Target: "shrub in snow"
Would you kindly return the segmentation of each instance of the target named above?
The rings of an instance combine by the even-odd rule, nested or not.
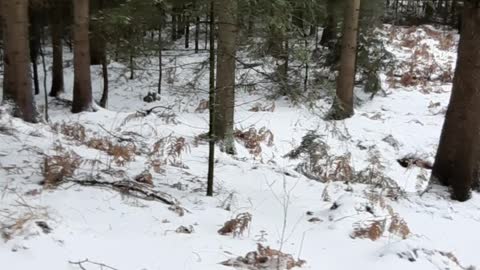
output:
[[[240,213],[234,218],[226,222],[225,223],[222,228],[218,230],[218,233],[222,235],[226,235],[231,234],[234,236],[243,235],[244,231],[248,229],[252,219],[252,215],[249,213]]]
[[[221,263],[222,265],[229,266],[241,269],[258,270],[262,269],[267,270],[287,270],[291,269],[295,267],[300,267],[307,263],[303,260],[295,260],[292,255],[284,253],[278,250],[272,249],[269,247],[265,247],[258,243],[257,251],[253,251],[248,253],[243,257],[238,257],[234,259],[231,259]]]

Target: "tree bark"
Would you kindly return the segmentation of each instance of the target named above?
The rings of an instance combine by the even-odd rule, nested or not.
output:
[[[353,0],[348,2],[345,8],[345,15],[343,32],[339,76],[338,74],[337,81],[336,97],[330,113],[330,118],[334,120],[340,120],[351,117],[354,113],[353,105],[354,101],[354,97],[353,93],[355,77],[357,46],[358,25],[360,9],[360,0]]]
[[[209,50],[209,116],[209,151],[208,164],[207,187],[207,196],[213,196],[214,175],[215,153],[215,143],[216,139],[215,130],[215,115],[216,113],[215,90],[215,27],[214,22],[215,24],[215,14],[214,10],[215,0],[210,0],[210,28],[211,30],[209,36],[211,46]]]
[[[162,85],[163,69],[163,65],[162,67],[163,61],[163,38],[162,40],[163,23],[161,22],[159,22],[158,29],[159,34],[158,35],[158,48],[159,74],[158,73],[159,77],[158,82],[157,91],[159,95],[162,93]]]
[[[4,19],[5,33],[5,43],[4,47],[5,51],[4,64],[5,68],[4,81],[4,100],[10,100],[14,101],[14,115],[28,122],[36,122],[36,112],[30,73],[29,40],[28,33],[29,29],[28,14],[28,0],[9,0],[7,1],[1,1]]]
[[[72,111],[74,113],[92,110],[92,92],[90,68],[89,24],[89,0],[74,0],[74,29],[73,33],[74,39],[74,87]]]
[[[100,102],[100,106],[104,108],[107,108],[108,102],[109,89],[108,70],[108,59],[106,53],[103,53],[102,58],[102,68],[103,86],[103,90]],[[104,51],[106,50],[104,47]]]
[[[322,36],[320,42],[321,45],[331,47],[331,42],[335,43],[335,42],[337,35],[337,23],[335,11],[335,1],[337,0],[328,0],[327,3],[327,18],[325,26],[323,30]]]
[[[177,39],[177,30],[178,24],[177,19],[176,10],[174,7],[172,10],[171,19],[172,17],[171,28],[171,38],[172,42],[176,41]]]
[[[216,137],[224,142],[224,151],[230,154],[235,154],[233,134],[234,122],[235,91],[236,49],[238,28],[237,30],[237,0],[220,0],[216,2],[216,12],[218,16],[217,60],[216,97],[216,101],[218,112],[215,121],[215,131]]]
[[[103,65],[104,57],[106,53],[106,41],[104,36],[102,35],[101,30],[98,25],[95,21],[89,25],[90,29],[90,65]],[[96,0],[91,2],[90,8],[90,12],[95,15],[95,14],[100,13],[105,9],[105,0]]]
[[[61,4],[61,0],[56,4],[52,7],[51,18],[51,38],[53,54],[52,73],[52,83],[49,95],[53,97],[57,97],[64,92],[64,87],[63,64],[63,46],[62,41],[63,23],[61,17],[62,12]]]
[[[464,201],[469,199],[472,187],[478,184],[478,163],[480,156],[480,93],[478,83],[480,79],[480,0],[470,0],[464,2],[462,30],[458,50],[458,55],[451,96],[432,172],[432,178],[452,187],[452,197],[457,200]]]
[[[186,15],[184,15],[185,25],[185,48],[187,49],[189,48],[190,38],[190,17]]]
[[[37,95],[40,93],[40,87],[38,69],[38,60],[41,43],[41,31],[42,31],[39,11],[29,8],[29,18],[30,22],[29,24],[30,56],[30,60],[32,65],[34,93]]]

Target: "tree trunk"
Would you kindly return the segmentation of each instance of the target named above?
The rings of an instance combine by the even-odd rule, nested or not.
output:
[[[61,7],[59,7],[55,4],[51,13],[51,35],[53,55],[52,72],[52,84],[51,89],[49,95],[53,97],[57,97],[64,92],[64,87],[63,64],[63,48],[62,39],[63,25],[61,17]]]
[[[470,191],[474,185],[478,185],[478,163],[480,156],[480,93],[477,88],[480,76],[480,0],[470,0],[464,2],[462,30],[458,50],[458,55],[451,96],[440,139],[439,145],[432,172],[432,178],[437,180],[446,185],[451,185],[454,199],[465,202],[470,196]]]
[[[129,63],[130,75],[129,79],[132,80],[135,78],[135,73],[134,73],[135,68],[134,55],[134,49],[130,49],[129,56]]]
[[[100,106],[104,108],[107,108],[108,102],[109,89],[108,70],[108,61],[106,53],[105,53],[103,53],[102,58],[102,69],[103,85],[103,89],[102,96],[100,102]],[[103,48],[103,51],[105,52],[107,48]]]
[[[28,15],[28,0],[9,0],[7,1],[1,1],[4,18],[5,34],[5,43],[4,47],[5,51],[4,64],[5,69],[4,80],[4,100],[13,100],[15,104],[14,115],[21,118],[25,121],[30,122],[36,122],[36,113],[30,73],[29,44],[28,32],[29,28]]]
[[[209,28],[210,26],[208,22],[211,21],[208,14],[207,14],[206,18],[205,29],[205,36],[204,49],[207,50],[209,41],[210,34],[209,33]]]
[[[74,47],[74,84],[72,112],[77,113],[84,111],[92,111],[92,92],[90,68],[89,28],[89,0],[74,0],[74,25],[73,29]]]
[[[194,47],[195,53],[197,53],[199,52],[199,45],[200,27],[200,18],[198,15],[198,0],[195,0],[194,3],[194,11],[196,15],[195,16],[195,49]]]
[[[33,57],[31,57],[32,70],[33,74],[33,80],[34,90],[34,94],[37,95],[40,93],[40,89],[38,71],[38,56],[36,55]]]
[[[337,82],[336,97],[330,113],[330,118],[334,120],[340,120],[351,117],[354,113],[353,104],[354,102],[353,97],[354,97],[353,93],[355,77],[355,70],[357,50],[357,44],[358,26],[360,6],[360,0],[353,0],[348,2],[345,8],[345,14],[341,54],[339,76],[338,74]]]
[[[29,26],[30,54],[30,60],[32,65],[33,71],[33,78],[34,92],[37,96],[40,92],[40,87],[38,71],[38,60],[40,48],[41,44],[40,45],[41,39],[41,28],[40,15],[37,10],[29,9],[29,13],[30,22]]]
[[[199,51],[199,44],[200,28],[200,17],[197,16],[196,18],[195,29],[195,53],[198,53]]]
[[[216,139],[215,130],[215,116],[216,112],[215,91],[215,49],[214,45],[215,43],[215,39],[214,10],[215,0],[210,0],[210,28],[211,30],[209,36],[211,46],[209,52],[210,53],[209,60],[209,151],[208,164],[207,187],[207,196],[213,196],[214,175],[215,153],[215,143]]]
[[[173,42],[177,40],[177,30],[178,24],[177,19],[176,10],[177,9],[173,8],[171,16],[172,20],[171,27],[171,38],[172,42]]]
[[[185,24],[185,48],[187,49],[189,48],[190,38],[190,17],[186,15],[184,16]]]
[[[185,33],[185,27],[186,23],[184,11],[184,7],[180,7],[182,8],[179,8],[179,11],[177,20],[178,24],[177,31],[177,38],[180,39]]]
[[[44,109],[44,117],[46,122],[48,123],[49,121],[49,110],[48,97],[47,82],[47,78],[48,74],[47,69],[45,58],[44,48],[41,46],[46,43],[45,42],[43,37],[45,37],[43,30],[41,34],[42,40],[40,44],[40,48],[39,53],[40,53],[43,71],[43,75],[44,75],[43,79],[44,99],[45,104]]]
[[[99,28],[95,22],[89,25],[90,29],[90,65],[103,65],[105,52],[106,48],[106,41],[104,36],[99,32]],[[91,2],[90,10],[92,14],[96,14],[101,12],[105,9],[105,5],[104,0],[97,0]]]
[[[104,50],[105,45],[104,44],[105,42],[103,37],[101,37],[99,33],[97,33],[95,29],[91,29],[90,41],[90,65],[102,65],[103,63],[103,58],[106,53]]]
[[[235,89],[235,76],[237,32],[236,18],[237,12],[237,0],[220,0],[216,2],[216,12],[218,16],[217,62],[216,95],[216,102],[218,110],[215,121],[215,133],[218,140],[223,140],[225,148],[224,151],[230,154],[235,154],[233,133],[234,123]]]
[[[158,28],[159,35],[158,38],[158,51],[159,71],[158,87],[157,91],[159,95],[160,95],[162,91],[162,80],[163,70],[162,65],[163,59],[163,55],[162,51],[163,49],[162,30],[163,27],[162,22],[160,22]]]
[[[328,0],[327,3],[327,17],[326,24],[323,30],[322,36],[320,42],[321,45],[331,47],[330,43],[335,43],[335,42],[337,35],[337,23],[335,11],[335,1],[337,0]]]
[[[305,24],[304,21],[304,16],[302,8],[300,5],[296,5],[295,2],[291,3],[294,7],[293,13],[292,16],[292,23],[302,34],[304,31]]]

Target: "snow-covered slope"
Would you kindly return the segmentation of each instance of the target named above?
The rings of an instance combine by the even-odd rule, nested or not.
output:
[[[160,101],[148,104],[141,99],[149,91],[155,91],[156,76],[153,62],[133,80],[127,80],[125,67],[118,63],[110,64],[112,87],[108,110],[71,115],[68,107],[53,101],[50,107],[52,124],[27,124],[9,116],[4,106],[0,115],[0,229],[3,239],[0,243],[0,260],[2,268],[12,270],[43,269],[121,269],[127,270],[184,269],[207,270],[231,268],[221,263],[256,250],[259,243],[306,261],[302,269],[462,269],[480,264],[475,247],[480,240],[476,230],[480,223],[480,197],[476,194],[466,203],[451,202],[446,188],[435,186],[422,195],[429,172],[419,168],[404,169],[395,160],[413,154],[432,161],[438,140],[450,89],[448,82],[429,82],[425,85],[402,86],[402,80],[392,86],[393,75],[384,75],[384,85],[387,95],[364,100],[352,118],[341,122],[326,122],[321,118],[331,105],[324,101],[318,101],[314,110],[291,105],[288,100],[277,99],[273,111],[251,111],[258,102],[264,107],[271,107],[272,101],[265,100],[261,94],[237,93],[236,128],[242,130],[266,128],[269,135],[260,143],[261,151],[247,149],[241,140],[237,141],[238,154],[232,157],[217,151],[215,197],[205,197],[208,146],[197,137],[206,132],[208,114],[195,109],[206,96],[207,73],[188,68],[173,70],[174,61],[167,57],[166,71],[171,76],[166,79]],[[396,189],[356,183],[356,179],[323,183],[308,178],[296,170],[303,159],[290,159],[284,156],[300,145],[303,136],[313,130],[322,135],[321,139],[329,148],[333,169],[340,163],[339,157],[349,157],[345,162],[353,172],[350,176],[367,169],[395,182]],[[138,184],[142,188],[168,198],[170,203],[144,199],[111,187],[83,186],[68,181],[54,188],[45,188],[39,183],[53,176],[44,173],[46,166],[57,167],[63,161],[75,167],[67,179],[110,183],[134,179],[147,170],[152,176],[153,185]],[[398,40],[406,35],[420,35],[428,50],[430,59],[437,59],[443,68],[454,63],[455,48],[441,49],[432,35],[422,36],[422,30],[396,29],[400,36],[386,40],[387,48],[396,55],[399,62],[407,62],[415,52]],[[222,235],[217,232],[227,221],[244,212],[252,215],[247,229],[234,235]],[[206,54],[177,56],[176,65],[205,61]],[[101,89],[100,72],[93,68],[96,97]],[[135,113],[159,105],[164,106],[146,117]],[[71,68],[67,68],[66,84],[72,84]],[[197,74],[198,84],[187,84]]]

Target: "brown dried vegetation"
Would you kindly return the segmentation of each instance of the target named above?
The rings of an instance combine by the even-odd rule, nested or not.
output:
[[[43,183],[44,187],[49,188],[53,188],[57,186],[61,183],[68,178],[73,177],[75,173],[75,171],[79,168],[83,161],[82,161],[81,157],[72,151],[68,152],[59,152],[58,154],[51,156],[45,156],[43,162],[42,170],[44,178]]]
[[[301,267],[307,262],[303,260],[295,260],[293,256],[289,254],[284,253],[278,250],[272,249],[269,247],[265,247],[261,244],[257,244],[257,251],[253,251],[248,253],[243,257],[234,258],[221,263],[222,265],[229,266],[237,268],[254,270],[261,269],[289,270],[295,267]]]
[[[249,213],[240,213],[234,218],[226,222],[225,223],[222,228],[218,230],[218,234],[225,235],[231,234],[235,237],[236,236],[244,235],[243,234],[248,228],[250,224],[252,219],[252,215]]]
[[[234,133],[234,137],[238,140],[242,142],[244,146],[248,149],[250,153],[256,156],[260,155],[262,151],[261,143],[265,143],[269,147],[273,146],[274,140],[274,134],[269,130],[264,127],[258,130],[252,127],[247,130],[243,131],[237,129]]]

